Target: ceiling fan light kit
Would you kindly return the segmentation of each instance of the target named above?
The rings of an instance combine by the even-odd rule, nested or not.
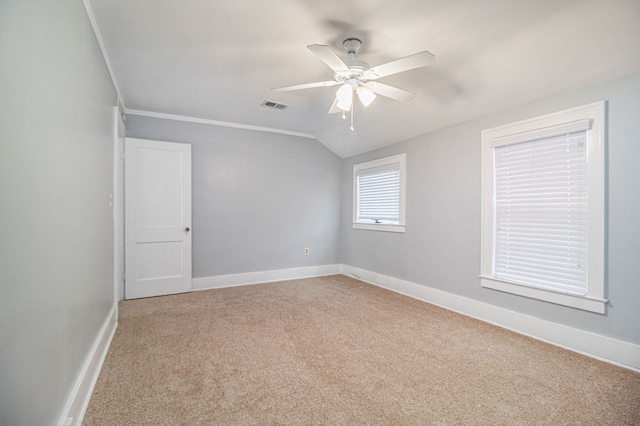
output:
[[[351,109],[353,94],[353,87],[348,84],[345,84],[340,87],[336,93],[336,97],[337,101],[336,106],[343,111],[347,111]]]
[[[361,40],[354,38],[349,38],[343,41],[343,47],[349,56],[348,60],[342,61],[328,45],[308,45],[309,49],[334,71],[333,80],[271,89],[275,92],[281,92],[340,85],[336,93],[336,97],[328,112],[333,113],[343,112],[343,119],[346,111],[351,111],[351,130],[353,130],[353,96],[355,92],[363,106],[368,107],[378,95],[403,102],[411,101],[417,94],[375,81],[380,78],[432,64],[435,60],[434,55],[425,51],[371,68],[366,62],[356,60],[355,56],[362,46]]]
[[[376,94],[372,92],[372,91],[364,87],[359,87],[357,90],[358,97],[362,104],[366,107],[370,105],[376,97]]]

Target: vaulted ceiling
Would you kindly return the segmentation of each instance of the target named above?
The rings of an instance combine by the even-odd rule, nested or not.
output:
[[[124,103],[128,110],[174,115],[303,134],[316,139],[343,158],[565,91],[640,71],[640,0],[212,0],[85,0],[93,14]],[[305,46],[317,43],[330,46],[344,61],[348,58],[342,47],[343,39],[357,37],[365,44],[356,57],[374,66],[425,50],[435,54],[435,64],[380,79],[384,83],[417,93],[415,100],[403,103],[380,96],[367,108],[356,102],[354,112],[354,132],[340,114],[327,114],[338,87],[317,88],[283,93],[271,93],[271,88],[333,79],[333,72]],[[288,108],[280,110],[260,106],[266,100],[286,104]]]

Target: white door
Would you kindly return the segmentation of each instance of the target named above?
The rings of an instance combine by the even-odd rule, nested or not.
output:
[[[129,299],[187,292],[191,290],[191,145],[185,144],[126,138],[125,147],[125,298]]]

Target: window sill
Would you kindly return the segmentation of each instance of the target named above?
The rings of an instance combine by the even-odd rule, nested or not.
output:
[[[605,306],[609,300],[603,299],[591,298],[587,296],[582,296],[556,292],[502,281],[490,277],[480,276],[482,287],[514,294],[548,302],[601,314],[605,314]]]
[[[400,233],[404,233],[406,226],[404,225],[379,224],[353,223],[353,229],[371,230],[376,231],[391,232]]]

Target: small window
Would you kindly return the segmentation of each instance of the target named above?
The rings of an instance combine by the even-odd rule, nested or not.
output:
[[[354,189],[354,207],[353,228],[393,232],[405,232],[404,202],[405,194],[405,153],[390,157],[354,165],[353,169]]]
[[[534,119],[484,131],[482,135],[483,201],[481,286],[604,314],[605,301],[604,296],[604,101]]]

